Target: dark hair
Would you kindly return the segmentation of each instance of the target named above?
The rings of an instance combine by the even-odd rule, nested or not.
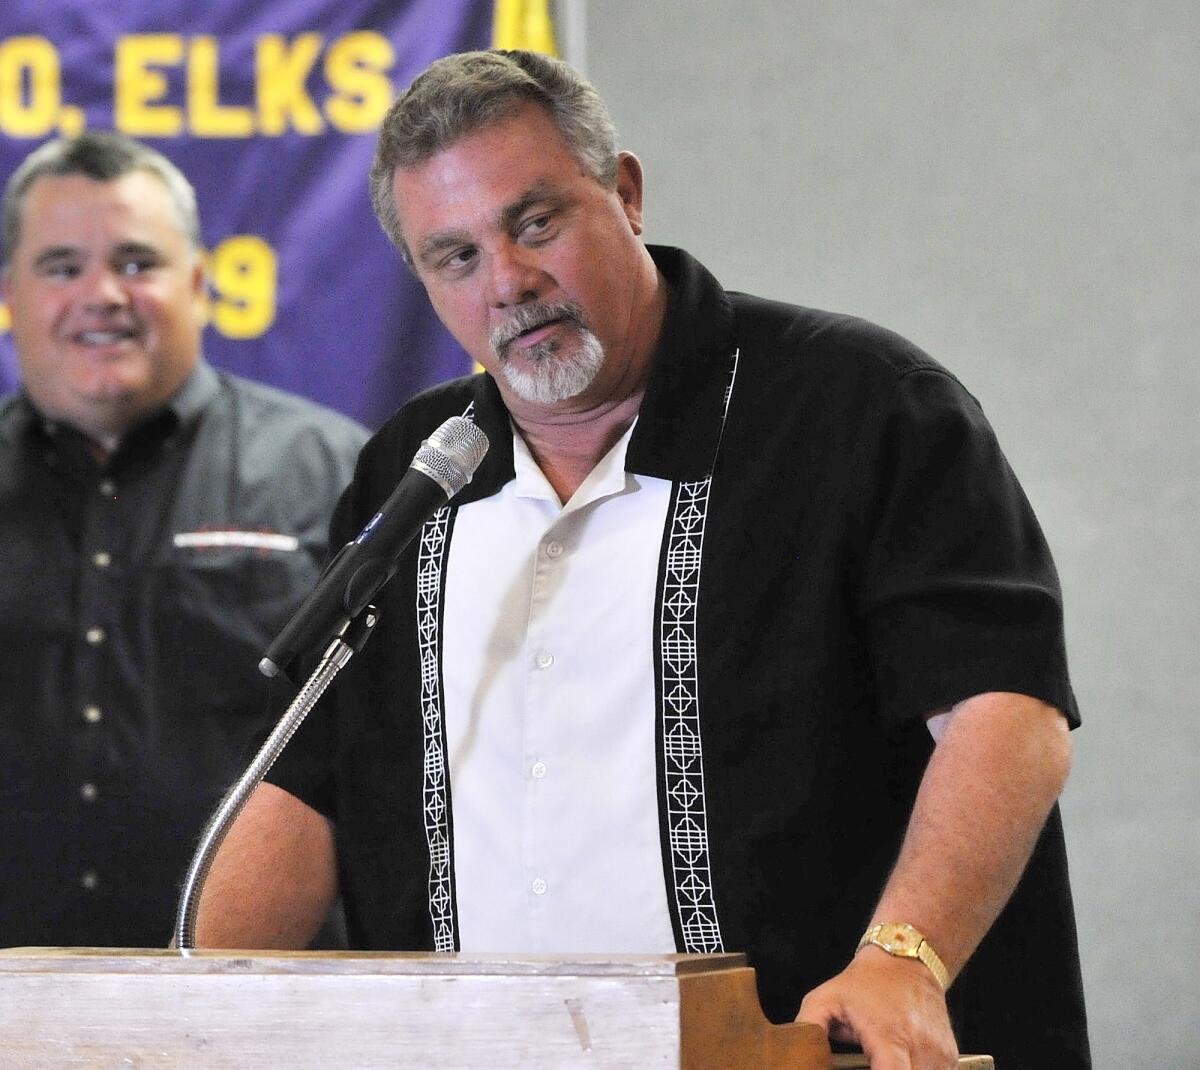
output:
[[[382,123],[370,175],[371,200],[376,215],[386,234],[408,259],[392,191],[395,169],[415,166],[442,151],[461,138],[512,115],[528,101],[545,108],[584,170],[599,182],[610,187],[615,186],[617,170],[616,133],[607,108],[594,87],[565,62],[535,52],[494,50],[454,54],[432,63],[391,106]]]
[[[9,178],[0,204],[3,244],[3,264],[8,262],[19,243],[24,202],[30,188],[40,177],[82,175],[97,181],[110,181],[136,171],[148,171],[161,180],[172,200],[183,232],[194,247],[199,249],[202,243],[195,191],[183,173],[163,155],[137,141],[115,133],[89,131],[72,138],[52,140],[30,153]]]

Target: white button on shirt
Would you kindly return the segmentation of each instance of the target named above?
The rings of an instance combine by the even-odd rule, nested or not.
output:
[[[443,621],[443,681],[451,781],[455,873],[461,948],[468,951],[609,952],[674,950],[662,860],[655,756],[654,597],[671,483],[624,472],[627,432],[563,507],[518,435],[514,435],[515,479],[490,498],[459,508],[450,547]]]

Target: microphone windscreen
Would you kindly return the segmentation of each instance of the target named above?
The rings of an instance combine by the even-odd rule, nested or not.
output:
[[[468,484],[489,449],[489,443],[485,433],[465,417],[451,417],[442,424],[424,441],[414,457],[411,465],[439,483],[450,498]]]

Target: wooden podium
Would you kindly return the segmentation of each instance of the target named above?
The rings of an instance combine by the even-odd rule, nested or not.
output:
[[[393,1070],[501,1070],[505,1068],[685,1068],[689,1070],[823,1070],[866,1064],[831,1055],[822,1030],[807,1024],[770,1025],[759,1008],[752,971],[740,954],[553,958],[549,957],[326,952],[254,953],[25,948],[0,951],[0,1065],[6,1070],[41,1070],[77,1067],[208,1070],[382,1068]]]

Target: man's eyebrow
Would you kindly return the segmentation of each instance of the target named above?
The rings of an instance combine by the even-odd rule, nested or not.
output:
[[[561,193],[549,182],[542,180],[525,190],[517,199],[502,210],[500,217],[500,224],[503,229],[509,229],[533,206],[544,202],[559,203],[563,199]]]
[[[148,255],[158,257],[162,255],[161,250],[154,245],[135,241],[120,242],[113,250],[113,255],[118,257],[129,256],[144,256]]]
[[[78,248],[69,246],[51,246],[42,251],[35,258],[32,265],[36,268],[42,268],[55,265],[60,262],[77,258],[82,254]]]

